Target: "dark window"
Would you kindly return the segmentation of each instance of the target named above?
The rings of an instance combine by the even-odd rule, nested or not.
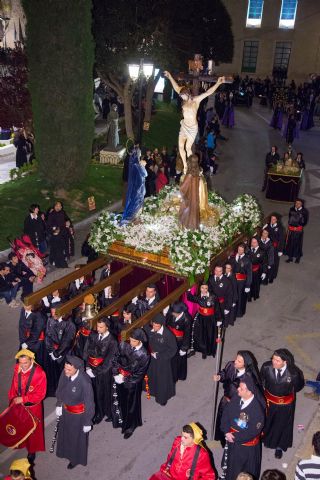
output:
[[[258,50],[259,42],[257,41],[245,41],[244,44],[243,51],[242,68],[242,72],[248,72],[253,73],[256,71],[256,67],[258,54]]]

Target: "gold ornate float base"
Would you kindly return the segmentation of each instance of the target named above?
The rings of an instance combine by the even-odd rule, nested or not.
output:
[[[168,251],[164,250],[159,254],[141,251],[126,245],[121,241],[116,241],[108,247],[107,255],[113,259],[127,264],[131,264],[141,268],[143,268],[157,272],[161,272],[165,274],[174,276],[178,278],[184,278],[184,276],[176,271],[175,267],[171,262],[169,256]],[[234,239],[232,243],[228,244],[215,255],[212,256],[210,263],[211,268],[218,263],[223,263],[227,260],[228,256],[234,252],[237,244],[247,241],[247,235],[240,235]],[[198,278],[202,278],[200,274]]]

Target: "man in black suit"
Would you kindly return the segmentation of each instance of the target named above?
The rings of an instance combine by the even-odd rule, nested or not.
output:
[[[262,188],[262,191],[265,191],[267,184],[267,175],[268,171],[272,166],[277,164],[278,163],[280,158],[278,153],[277,152],[277,146],[272,146],[270,151],[266,156],[265,161],[264,180]]]

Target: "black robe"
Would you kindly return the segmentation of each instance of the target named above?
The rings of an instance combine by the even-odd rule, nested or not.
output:
[[[224,275],[228,278],[231,283],[232,289],[232,300],[230,312],[226,317],[227,317],[228,326],[229,325],[233,326],[236,319],[237,306],[238,298],[238,294],[237,281],[233,273],[229,273],[231,274],[226,274]]]
[[[269,223],[264,226],[263,229],[266,229],[268,232],[274,248],[274,270],[273,274],[275,279],[278,273],[280,260],[279,253],[283,253],[284,249],[284,242],[285,238],[283,225],[281,223],[277,223],[272,225]]]
[[[91,330],[91,321],[86,316],[84,311],[80,307],[76,313],[74,319],[74,323],[76,327],[77,332],[73,346],[73,354],[83,359],[84,357],[84,352]]]
[[[211,293],[215,296],[217,300],[216,305],[216,312],[215,316],[217,321],[222,321],[225,327],[229,326],[230,312],[231,314],[233,292],[232,291],[232,285],[230,281],[226,276],[222,275],[221,278],[211,275],[209,279],[209,289]],[[228,314],[223,313],[225,310],[229,312]]]
[[[199,310],[194,319],[192,330],[193,339],[192,343],[195,351],[201,352],[203,356],[210,355],[215,356],[216,350],[217,328],[215,314],[215,308],[217,301],[213,295],[209,295],[205,297],[198,295],[193,295],[189,290],[187,293],[187,299],[192,302],[198,304],[200,308],[207,309],[213,309],[214,313],[208,315],[201,314]]]
[[[236,315],[239,319],[245,314],[246,310],[247,298],[247,294],[244,289],[251,287],[252,279],[252,271],[251,260],[244,254],[240,260],[236,255],[229,258],[229,262],[230,262],[232,266],[232,270],[237,280],[237,290],[238,296],[237,311]],[[247,277],[243,280],[237,279],[237,274],[244,275]]]
[[[91,425],[95,410],[93,390],[89,376],[82,371],[79,371],[78,376],[72,381],[62,372],[56,393],[57,401],[57,406],[62,406],[62,416],[60,417],[56,453],[58,457],[67,459],[74,465],[87,465],[88,441],[89,434],[83,432],[83,427]],[[85,405],[85,412],[76,414],[68,412],[64,407],[64,405],[74,406],[82,403]]]
[[[265,256],[266,268],[265,272],[267,273],[266,278],[262,281],[263,285],[267,285],[269,283],[273,283],[274,278],[274,274],[275,268],[274,269],[275,259],[275,253],[272,241],[268,238],[266,242],[264,243],[260,238],[259,245],[260,249],[264,252]]]
[[[138,298],[136,305],[135,316],[138,318],[142,316],[148,311],[154,307],[159,301],[159,297],[157,294],[150,304],[147,299],[144,297]]]
[[[112,392],[113,377],[112,374],[112,365],[111,363],[117,350],[118,346],[116,339],[110,334],[101,340],[99,340],[99,335],[96,331],[92,331],[89,336],[84,353],[84,358],[86,362],[86,366],[91,368],[95,378],[91,378],[94,393],[95,405],[95,423],[97,423],[105,417],[111,418]]]
[[[252,440],[261,434],[265,420],[265,412],[259,400],[255,397],[247,407],[241,409],[239,396],[233,396],[229,403],[225,407],[221,421],[221,428],[225,435],[235,428],[233,444],[227,441],[221,466],[226,465],[226,475],[225,480],[235,480],[240,472],[245,472],[251,474],[255,480],[259,480],[261,467],[261,446],[260,439],[256,445],[249,446],[243,445]],[[247,425],[239,426],[238,421],[243,419],[245,417]]]
[[[33,245],[38,249],[40,248],[40,244],[46,240],[45,224],[41,217],[38,214],[37,218],[33,218],[30,214],[24,219],[24,233],[29,236]]]
[[[127,343],[121,342],[118,350],[112,362],[112,368],[114,376],[119,374],[122,368],[126,373],[124,377],[124,383],[120,384],[113,384],[113,426],[122,428],[123,433],[126,431],[133,432],[137,427],[142,425],[141,404],[141,400],[142,384],[149,365],[150,357],[143,345],[140,349],[135,350]]]
[[[166,325],[171,331],[174,335],[176,340],[177,346],[177,351],[171,361],[174,382],[177,382],[179,380],[185,380],[187,376],[187,354],[182,356],[179,353],[180,350],[187,352],[190,346],[191,330],[191,318],[188,313],[182,313],[181,317],[179,318],[174,317],[169,308],[169,310],[166,316]]]
[[[41,312],[31,312],[26,318],[26,312],[24,308],[20,311],[19,326],[19,348],[24,343],[26,343],[29,350],[35,353],[36,358],[36,362],[43,367],[44,363],[45,352],[44,339],[44,333],[46,318]]]
[[[65,356],[70,353],[75,335],[75,326],[70,320],[63,320],[60,322],[54,318],[50,317],[47,322],[45,337],[46,355],[44,365],[44,369],[47,376],[47,397],[55,396],[55,393],[64,364]],[[56,360],[52,360],[50,353],[52,352]]]
[[[290,258],[294,257],[298,259],[303,256],[302,246],[303,248],[303,227],[307,224],[308,220],[308,212],[303,206],[300,210],[296,210],[295,207],[291,207],[289,211],[288,228],[285,249],[285,254]],[[290,227],[299,227],[301,231],[296,231],[290,230]]]
[[[151,355],[149,366],[147,371],[150,393],[150,395],[155,397],[156,402],[161,405],[165,405],[169,399],[175,395],[175,383],[173,377],[171,362],[177,351],[177,345],[175,337],[167,327],[163,326],[163,332],[162,334],[152,331],[152,327],[147,324],[144,328],[147,334],[149,347]],[[156,358],[152,357],[152,353],[156,353]]]
[[[225,445],[225,441],[224,434],[221,429],[221,420],[223,412],[225,407],[233,396],[237,395],[237,391],[240,382],[243,375],[250,376],[254,379],[254,382],[256,386],[256,396],[264,410],[266,405],[265,401],[262,387],[258,378],[249,370],[243,372],[239,372],[234,365],[234,361],[229,361],[226,365],[218,374],[220,378],[219,382],[222,382],[224,394],[219,403],[216,421],[215,435],[215,439],[220,441],[223,447]]]
[[[67,268],[68,266],[66,259],[67,254],[66,249],[66,244],[65,239],[62,233],[60,233],[52,235],[49,242],[50,247],[49,260],[50,264],[58,268]]]
[[[261,276],[263,273],[267,274],[267,264],[265,252],[259,247],[255,250],[251,249],[248,253],[248,257],[250,258],[252,265],[252,281],[250,291],[248,295],[248,301],[255,300],[259,298],[260,294]]]
[[[264,445],[269,448],[275,449],[280,448],[285,451],[292,446],[294,417],[295,409],[295,401],[296,393],[300,391],[304,386],[304,377],[302,372],[296,365],[287,367],[279,381],[277,382],[275,370],[272,366],[272,361],[268,361],[263,364],[260,372],[264,388],[273,395],[280,397],[294,394],[294,399],[292,403],[288,404],[275,404],[268,401],[267,417],[264,432]]]

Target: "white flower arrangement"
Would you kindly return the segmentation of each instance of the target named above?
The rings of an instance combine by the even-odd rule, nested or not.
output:
[[[209,204],[218,209],[220,216],[218,225],[212,226],[200,225],[200,230],[186,230],[179,225],[176,208],[167,208],[163,214],[162,205],[170,205],[170,199],[179,195],[179,190],[177,186],[166,186],[157,197],[150,197],[145,200],[143,209],[136,221],[130,224],[120,226],[121,215],[114,214],[106,211],[102,212],[92,227],[89,242],[96,251],[106,252],[111,244],[117,240],[121,240],[127,245],[141,251],[159,253],[167,248],[170,260],[179,274],[190,277],[201,274],[207,271],[210,264],[210,259],[227,245],[233,241],[235,237],[241,233],[252,234],[261,221],[261,210],[256,200],[246,193],[238,197],[230,204],[226,202],[215,192],[209,192],[208,198]]]

